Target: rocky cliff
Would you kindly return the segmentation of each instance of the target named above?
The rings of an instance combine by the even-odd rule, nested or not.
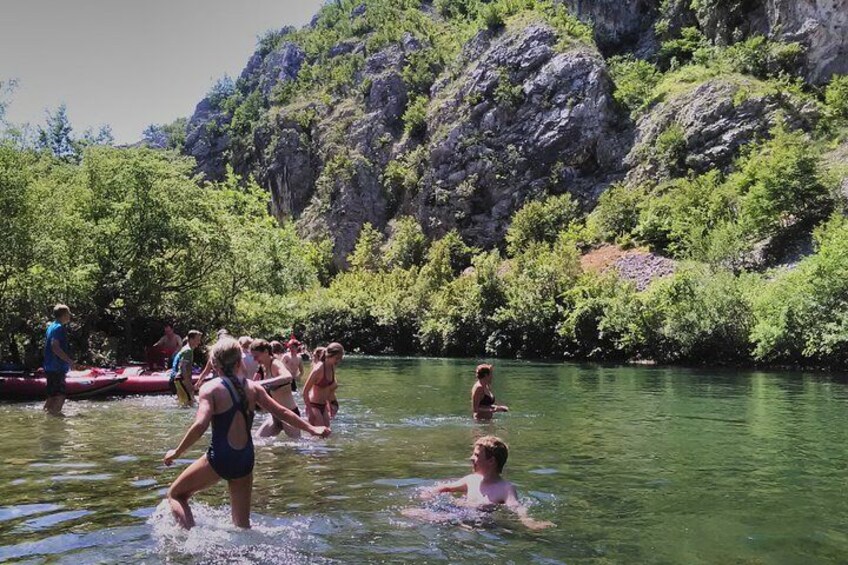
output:
[[[743,145],[767,135],[778,118],[793,128],[813,129],[819,114],[809,103],[776,87],[762,88],[758,78],[718,72],[671,92],[634,114],[615,100],[618,86],[611,76],[607,57],[621,54],[659,62],[666,42],[677,40],[685,28],[695,28],[712,46],[730,46],[758,34],[772,42],[797,42],[803,58],[796,71],[809,84],[825,83],[834,73],[848,72],[848,0],[619,0],[535,2],[465,0],[341,2],[327,5],[305,30],[282,30],[264,39],[230,92],[202,100],[188,123],[185,151],[197,159],[199,170],[212,179],[223,176],[228,162],[240,174],[251,175],[272,194],[272,213],[282,220],[293,218],[304,235],[331,237],[339,264],[344,262],[364,222],[384,230],[392,218],[412,214],[434,238],[456,228],[470,244],[488,248],[500,245],[512,214],[528,200],[568,192],[589,209],[608,186],[620,180],[636,184],[729,166]],[[672,157],[657,155],[661,136],[671,130],[678,136]],[[591,33],[579,20],[594,23]]]

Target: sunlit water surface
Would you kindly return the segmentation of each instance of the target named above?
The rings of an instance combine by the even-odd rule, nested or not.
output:
[[[161,455],[178,442],[194,415],[165,396],[68,403],[64,420],[46,417],[38,404],[0,404],[0,559],[26,562],[321,563],[601,563],[836,563],[848,560],[848,498],[845,484],[848,443],[848,389],[842,384],[806,374],[725,372],[498,362],[494,386],[498,399],[513,410],[484,425],[469,418],[469,396],[475,362],[459,360],[347,358],[339,370],[341,411],[330,440],[277,440],[258,446],[251,531],[231,528],[226,487],[222,484],[196,497],[197,528],[188,533],[178,530],[162,502],[167,487],[181,469],[205,450],[209,434],[173,468],[163,468]],[[515,483],[534,517],[554,521],[558,527],[538,532],[529,531],[503,510],[488,515],[452,507],[447,501],[423,502],[417,496],[422,487],[469,472],[468,458],[475,437],[495,433],[511,444],[506,476]],[[405,517],[407,508],[426,508],[448,517],[440,523]]]

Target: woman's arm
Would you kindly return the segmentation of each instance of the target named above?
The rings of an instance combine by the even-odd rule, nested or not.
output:
[[[313,366],[310,373],[308,378],[303,386],[302,393],[302,397],[305,402],[309,402],[309,392],[314,385],[318,373],[318,369],[321,364],[319,363]]]
[[[211,373],[213,369],[211,355],[210,356],[204,368],[198,377],[197,382],[195,385],[195,390],[199,390],[203,383],[205,378]]]
[[[213,414],[213,402],[210,388],[200,390],[199,403],[195,420],[186,433],[182,440],[176,448],[168,451],[164,458],[164,464],[167,466],[171,465],[174,459],[182,454],[198,440],[204,433],[208,427]]]
[[[296,415],[295,413],[276,402],[261,385],[256,385],[256,403],[264,409],[286,423],[292,426],[317,436],[326,437],[330,434],[330,428],[322,426],[313,426],[306,421]]]

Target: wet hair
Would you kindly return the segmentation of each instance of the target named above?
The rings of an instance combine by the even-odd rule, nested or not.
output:
[[[65,305],[60,303],[55,305],[53,309],[53,317],[57,320],[64,315],[70,315],[70,311],[69,307]]]
[[[492,373],[492,365],[488,364],[481,364],[476,367],[476,378],[481,379],[491,375]]]
[[[280,341],[275,340],[271,342],[270,341],[271,351],[274,354],[281,354],[285,352],[285,349],[283,345]]]
[[[508,446],[499,438],[495,436],[484,436],[476,441],[474,445],[482,447],[488,459],[494,457],[496,461],[498,469],[498,473],[502,472],[508,458]]]
[[[226,376],[230,376],[235,375],[236,368],[242,358],[242,351],[238,342],[229,335],[220,339],[213,347],[211,353],[214,365]]]
[[[272,345],[264,339],[257,339],[252,341],[250,348],[251,352],[263,351],[269,354],[273,354]]]
[[[173,329],[174,327],[173,323],[169,322],[165,322],[163,325],[163,329],[165,329],[169,328]]]
[[[183,340],[187,343],[189,339],[196,338],[202,338],[203,334],[201,331],[197,330],[190,330],[187,334],[185,339]]]
[[[323,362],[328,357],[333,357],[345,354],[343,347],[340,343],[334,342],[326,346],[317,348],[313,353],[312,358],[315,361]]]

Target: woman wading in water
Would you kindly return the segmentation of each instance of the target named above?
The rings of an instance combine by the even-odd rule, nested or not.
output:
[[[317,348],[312,356],[313,364],[310,374],[304,385],[302,393],[306,408],[309,421],[312,425],[329,426],[331,419],[338,410],[338,403],[335,396],[335,391],[338,385],[335,379],[335,368],[344,356],[344,350],[341,344],[333,342],[325,348]]]
[[[169,489],[167,498],[175,519],[183,527],[189,529],[195,525],[189,502],[190,497],[223,479],[227,480],[231,503],[232,520],[237,527],[250,528],[250,508],[253,478],[254,450],[250,430],[256,405],[258,405],[286,423],[317,436],[326,437],[331,433],[329,427],[313,426],[273,400],[260,384],[237,376],[243,370],[242,353],[239,343],[230,337],[222,337],[212,349],[212,361],[216,374],[222,375],[201,387],[196,418],[176,449],[169,450],[164,457],[164,465],[169,466],[202,436],[211,422],[212,426],[212,438],[207,452],[182,472]]]
[[[476,372],[477,381],[473,386],[471,392],[473,414],[475,419],[482,420],[490,420],[495,412],[505,412],[509,411],[508,406],[495,404],[495,396],[491,389],[491,385],[493,378],[493,369],[492,365],[486,364],[477,365]]]
[[[281,361],[273,356],[271,346],[267,341],[260,339],[252,341],[251,350],[254,357],[259,364],[259,368],[254,379],[262,384],[277,403],[290,410],[300,417],[300,411],[294,399],[290,385],[293,381],[293,377]],[[261,438],[279,435],[284,430],[287,436],[295,438],[300,437],[300,431],[271,414],[257,432],[257,436]]]

